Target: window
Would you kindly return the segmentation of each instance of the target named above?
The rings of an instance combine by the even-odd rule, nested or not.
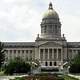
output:
[[[78,50],[78,54],[80,55],[80,50]]]
[[[12,53],[12,50],[10,50],[10,53]]]
[[[61,49],[58,49],[58,59],[61,60]]]
[[[40,58],[42,61],[43,57],[43,49],[40,49]]]
[[[52,49],[49,49],[49,53],[52,53]]]
[[[43,49],[40,49],[41,53],[43,53]]]
[[[75,54],[76,52],[76,50],[72,50],[74,51]]]
[[[69,57],[68,55],[69,59],[72,59],[72,50],[70,48],[69,53]]]
[[[49,33],[50,33],[54,32],[52,30],[52,25],[49,25],[48,27]]]
[[[56,51],[58,50],[54,49],[54,53],[58,52]]]
[[[45,49],[45,59],[48,59],[48,49]]]
[[[54,49],[54,59],[58,58],[57,57],[57,49]]]
[[[48,64],[49,63],[45,62],[45,66],[48,66]]]
[[[54,62],[54,66],[58,65],[56,64],[58,63]]]
[[[49,49],[49,59],[52,59],[52,49]]]
[[[16,53],[16,50],[14,50],[14,53]]]
[[[48,53],[48,49],[45,49],[45,53]]]
[[[30,50],[30,53],[32,53],[32,50]]]
[[[32,50],[30,50],[30,59],[32,59]]]
[[[18,53],[20,53],[20,50],[18,50]]]
[[[70,48],[69,52],[72,53],[72,50]]]
[[[22,50],[22,53],[24,53],[24,50]]]
[[[52,66],[52,62],[50,62],[50,66]]]
[[[28,53],[28,50],[26,50],[26,53]]]

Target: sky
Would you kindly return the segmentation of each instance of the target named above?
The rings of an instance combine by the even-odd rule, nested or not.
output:
[[[0,0],[0,41],[5,42],[5,41],[8,42],[31,42],[35,41],[37,34],[40,34],[40,24],[42,20],[43,14],[47,11],[49,3],[51,2],[53,3],[53,7],[55,10],[59,15],[59,16],[62,26],[61,25],[62,34],[65,34],[65,36],[67,40],[67,41],[72,42],[80,42],[80,0]]]

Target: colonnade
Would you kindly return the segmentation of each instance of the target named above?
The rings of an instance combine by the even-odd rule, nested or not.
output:
[[[40,55],[40,60],[61,60],[62,58],[62,49],[60,48],[41,48],[40,50],[40,54],[39,57]]]

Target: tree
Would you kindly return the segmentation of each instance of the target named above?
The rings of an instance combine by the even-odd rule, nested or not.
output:
[[[80,53],[78,53],[74,58],[72,62],[71,63],[69,71],[72,73],[80,73]]]
[[[5,56],[4,51],[5,53],[4,46],[4,45],[1,41],[0,44],[0,69],[2,65],[3,64],[5,59]]]
[[[7,66],[6,64],[5,73],[5,74],[9,74],[12,75],[14,73],[26,73],[30,72],[31,67],[29,63],[25,63],[23,59],[22,61],[22,59],[18,57],[16,58],[15,59],[10,61],[8,64]]]

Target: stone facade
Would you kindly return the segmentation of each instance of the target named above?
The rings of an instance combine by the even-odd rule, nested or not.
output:
[[[5,56],[6,54],[5,60],[7,63],[10,59],[14,59],[16,57],[22,57],[24,60],[29,59],[38,59],[42,68],[56,68],[63,67],[63,65],[66,61],[70,61],[69,60],[74,58],[74,56],[80,52],[80,42],[67,42],[66,38],[63,36],[65,35],[61,36],[61,23],[59,19],[59,16],[55,10],[53,9],[52,4],[51,2],[49,5],[48,11],[44,14],[44,15],[42,19],[41,26],[41,35],[38,34],[37,38],[36,38],[35,42],[4,42],[5,48],[6,49]]]

